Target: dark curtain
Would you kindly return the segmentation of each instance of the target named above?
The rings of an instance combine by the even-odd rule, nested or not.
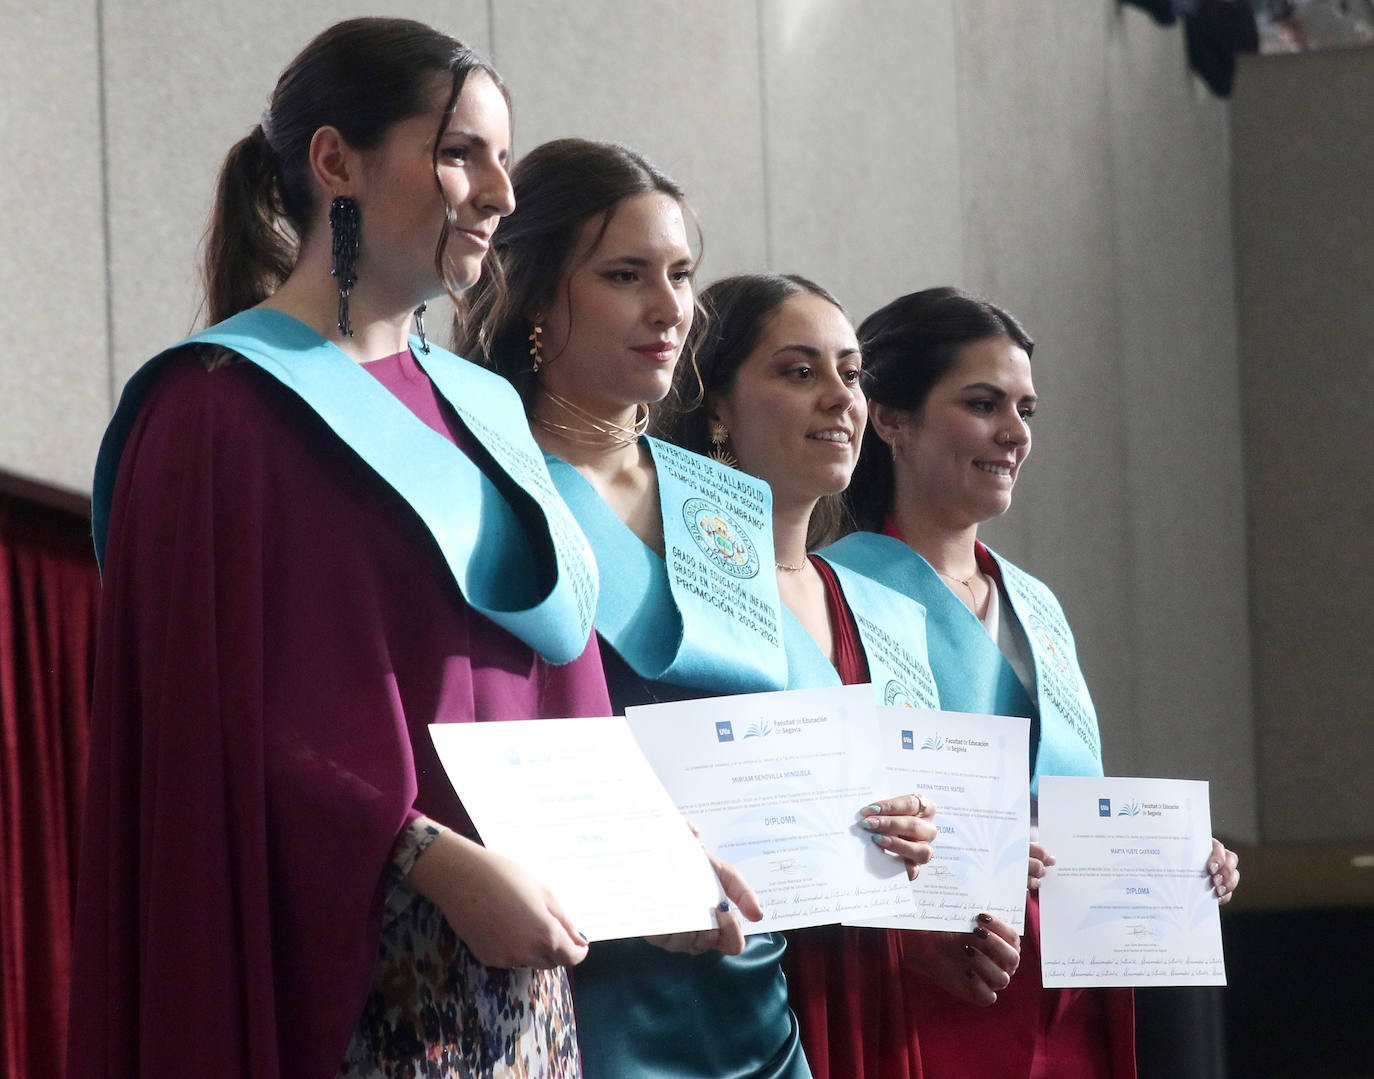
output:
[[[79,817],[87,748],[87,721],[100,584],[90,542],[89,521],[0,493],[0,1023],[3,1027],[0,1073],[14,1079],[47,1079],[62,1073],[66,1034],[66,1008]]]

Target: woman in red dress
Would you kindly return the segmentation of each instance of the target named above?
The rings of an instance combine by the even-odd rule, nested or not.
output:
[[[743,275],[716,282],[701,295],[710,326],[695,355],[700,381],[690,368],[678,375],[675,409],[665,425],[670,439],[689,449],[732,456],[741,470],[766,480],[772,489],[775,552],[783,601],[844,684],[870,681],[868,663],[851,607],[834,569],[823,558],[807,554],[833,526],[837,496],[846,488],[858,457],[868,411],[861,383],[862,360],[854,329],[833,296],[805,278],[777,275]],[[914,1003],[902,981],[898,931],[829,926],[790,933],[783,965],[808,1061],[817,1079],[913,1079],[923,1074],[911,1011]],[[928,820],[935,808],[931,800],[909,795],[870,805],[863,811],[871,825],[894,814],[914,813],[904,837],[875,837],[877,843],[924,864],[936,829]],[[985,932],[978,945],[992,979],[1004,984],[1017,961],[1016,933],[998,923],[999,932]]]
[[[887,537],[861,533],[841,541],[830,553],[839,563],[859,565],[845,549],[876,552],[876,575],[926,606],[929,653],[943,708],[1032,718],[1032,839],[1039,774],[1103,774],[1097,725],[1065,619],[1055,641],[1062,670],[1040,669],[1014,601],[1027,575],[977,541],[978,526],[1009,509],[1014,485],[1031,448],[1031,419],[1038,404],[1029,362],[1034,343],[1016,319],[1000,308],[952,288],[932,288],[896,299],[861,323],[872,431],[847,497],[860,527]],[[979,943],[971,934],[911,933],[902,939],[911,992],[922,1000],[915,1017],[927,1079],[980,1079],[989,1075],[1037,1079],[1132,1079],[1135,1071],[1131,989],[1044,989],[1040,978],[1038,885],[1053,854],[1034,841],[1030,848],[1026,927],[1019,973],[1002,988],[977,975],[968,951]],[[1208,869],[1218,901],[1227,902],[1239,879],[1235,855],[1214,839]],[[1046,587],[1034,583],[1047,605],[1059,606]]]

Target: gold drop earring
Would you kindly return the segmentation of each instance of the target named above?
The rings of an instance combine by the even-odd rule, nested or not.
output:
[[[710,458],[727,467],[732,468],[738,468],[738,460],[725,448],[729,438],[728,428],[722,423],[712,423],[710,430],[710,437],[712,448],[709,454]]]
[[[543,327],[536,321],[528,338],[530,345],[529,354],[532,359],[531,372],[538,374],[545,358],[542,353],[542,341]]]

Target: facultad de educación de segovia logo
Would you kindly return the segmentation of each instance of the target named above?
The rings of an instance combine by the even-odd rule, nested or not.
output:
[[[702,552],[712,564],[737,578],[752,578],[759,573],[759,559],[755,546],[743,528],[728,514],[716,504],[704,498],[691,498],[684,503],[682,512],[687,529]]]

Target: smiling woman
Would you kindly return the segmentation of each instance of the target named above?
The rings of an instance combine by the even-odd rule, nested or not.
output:
[[[900,946],[912,996],[922,1001],[913,1018],[925,1074],[972,1079],[989,1075],[1127,1079],[1135,1074],[1132,1001],[1130,989],[1046,990],[1040,983],[1038,886],[1054,856],[1033,839],[1039,775],[1103,775],[1096,715],[1060,605],[1047,587],[977,541],[978,526],[1008,509],[1017,478],[1031,448],[1030,421],[1037,403],[1031,377],[1032,341],[1015,317],[987,302],[947,286],[903,296],[871,315],[858,329],[866,356],[872,430],[848,497],[861,531],[826,549],[826,556],[920,601],[926,612],[926,642],[943,709],[1032,718],[1032,841],[1028,853],[1026,929],[1019,968],[996,961],[997,926],[986,922],[969,933],[904,933]],[[1218,901],[1225,903],[1239,880],[1235,856],[1215,840],[1208,867]],[[1032,620],[1036,608],[1057,616]]]
[[[681,374],[665,427],[668,437],[691,449],[713,445],[730,453],[740,472],[765,480],[771,489],[777,582],[783,605],[789,688],[872,682],[884,704],[900,700],[921,708],[938,706],[921,639],[924,611],[891,590],[808,553],[820,505],[844,492],[859,456],[867,414],[860,349],[852,325],[834,297],[813,282],[798,276],[753,274],[719,280],[702,294],[711,323],[696,352],[700,384]],[[914,1079],[922,1074],[908,996],[901,975],[897,932],[828,926],[791,933],[783,963],[806,1057],[816,1079]],[[906,860],[910,876],[931,856],[933,800],[904,794],[858,809],[872,842]],[[998,957],[1014,965],[1015,949],[1005,944]],[[902,649],[886,647],[884,641],[904,637]]]

